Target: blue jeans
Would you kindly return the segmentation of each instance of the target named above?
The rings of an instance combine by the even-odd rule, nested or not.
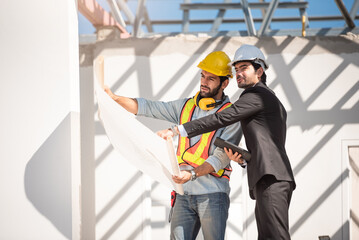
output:
[[[230,203],[228,195],[225,193],[210,193],[212,194],[194,195],[179,195],[178,193],[173,211],[171,223],[171,235],[170,239],[183,240],[195,240],[201,227],[202,227],[202,232],[205,240],[223,240],[225,235],[226,223],[228,216],[228,211]]]

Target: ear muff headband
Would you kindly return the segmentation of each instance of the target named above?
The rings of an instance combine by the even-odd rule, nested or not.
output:
[[[215,99],[210,97],[206,98],[201,97],[200,92],[197,92],[195,96],[194,97],[195,105],[201,109],[206,111],[214,109],[217,106],[222,104],[223,102],[223,100],[216,102],[216,100]]]

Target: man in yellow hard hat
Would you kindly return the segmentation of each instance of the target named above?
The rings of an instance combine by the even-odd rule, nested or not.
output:
[[[231,171],[230,160],[222,149],[213,146],[214,138],[219,137],[237,145],[242,137],[240,124],[236,123],[230,126],[206,133],[190,139],[182,136],[178,137],[177,159],[180,166],[181,176],[174,181],[183,185],[185,195],[174,194],[175,198],[171,222],[171,239],[195,239],[201,227],[205,240],[212,240],[224,239],[226,223],[228,216],[230,186],[229,181]],[[178,125],[215,113],[220,112],[231,105],[229,98],[223,92],[229,82],[229,77],[232,77],[232,71],[229,65],[230,59],[223,51],[217,51],[209,54],[197,65],[201,69],[200,84],[200,89],[194,97],[167,102],[153,101],[142,98],[133,99],[115,95],[108,88],[104,89],[113,99],[131,113],[168,121]]]

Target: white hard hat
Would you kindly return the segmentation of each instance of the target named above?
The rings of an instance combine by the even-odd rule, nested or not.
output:
[[[264,55],[260,49],[255,46],[251,45],[243,44],[240,48],[239,47],[235,53],[233,60],[227,65],[229,65],[233,66],[233,64],[239,61],[252,61],[256,63],[261,65],[264,71],[268,69],[268,66],[265,60],[265,59]]]

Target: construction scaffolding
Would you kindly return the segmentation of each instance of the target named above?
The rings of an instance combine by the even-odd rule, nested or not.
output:
[[[194,1],[189,0],[177,1],[170,1],[166,4],[178,4],[178,11],[182,11],[182,19],[151,19],[149,15],[148,5],[146,0],[138,0],[136,12],[132,12],[128,2],[125,0],[107,0],[108,7],[113,18],[116,24],[106,24],[105,21],[94,21],[95,18],[109,18],[104,15],[95,17],[90,11],[85,12],[86,6],[97,4],[96,0],[79,0],[79,10],[97,29],[100,27],[98,23],[103,22],[103,27],[107,25],[117,25],[122,33],[127,32],[129,28],[132,30],[131,35],[137,37],[144,37],[156,34],[167,35],[175,35],[180,33],[189,34],[206,34],[210,36],[279,36],[335,36],[349,32],[358,33],[358,28],[354,21],[359,19],[357,14],[359,7],[359,0],[354,0],[351,6],[346,6],[342,0],[333,0],[340,11],[341,15],[323,15],[317,16],[309,15],[307,9],[310,8],[310,1],[298,0],[294,1],[286,0],[288,1],[272,0],[268,1],[262,0],[242,0],[234,2],[230,0],[216,1],[212,0]],[[343,21],[343,27],[333,28],[329,25],[322,28],[311,28],[310,22],[328,22],[330,21]],[[175,32],[160,32],[154,30],[156,25],[180,25],[182,30]],[[292,23],[294,22],[298,23],[294,29],[276,29],[272,27],[272,23]],[[191,26],[196,25],[206,25],[211,25],[210,29],[201,31],[191,31]],[[212,17],[200,18],[206,15],[206,11],[217,11],[216,16]],[[232,24],[232,29],[225,31],[221,31],[220,28],[223,24]],[[226,13],[235,10],[237,15],[231,18],[226,17]],[[276,16],[277,11],[285,11],[286,16]],[[245,23],[245,29],[239,29],[238,25]],[[323,1],[323,14],[326,14],[326,9]],[[254,13],[260,11],[260,16]],[[143,24],[147,28],[142,28]],[[292,11],[296,9],[299,11]]]

